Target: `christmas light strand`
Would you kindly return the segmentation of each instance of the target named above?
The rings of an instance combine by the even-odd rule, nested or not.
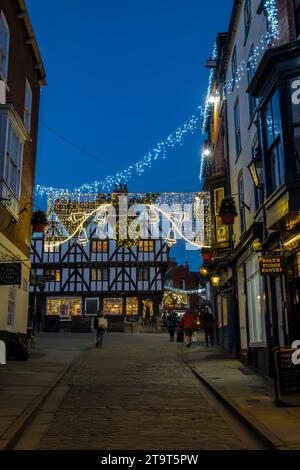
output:
[[[191,290],[187,290],[179,289],[168,286],[165,285],[164,290],[167,291],[175,293],[179,293],[189,295],[199,294],[197,295],[205,294],[206,292],[206,288],[202,288]]]
[[[135,175],[142,176],[146,169],[151,168],[153,163],[161,156],[165,160],[167,151],[172,149],[182,144],[184,137],[188,134],[193,134],[202,119],[203,111],[201,106],[198,106],[195,112],[189,120],[177,128],[175,132],[170,134],[164,141],[158,143],[153,150],[147,152],[141,160],[130,166],[122,171],[118,172],[114,175],[107,176],[104,180],[82,185],[71,190],[63,188],[48,187],[43,185],[37,185],[36,187],[35,194],[41,197],[50,193],[56,198],[73,193],[89,193],[105,191],[110,191],[115,184],[125,183]]]
[[[268,31],[263,35],[247,60],[243,59],[239,64],[233,76],[225,81],[217,92],[214,95],[212,88],[215,75],[215,69],[210,70],[208,89],[204,108],[202,126],[202,133],[205,134],[206,132],[208,121],[213,108],[218,102],[221,97],[223,101],[228,99],[229,95],[232,93],[235,86],[239,88],[241,80],[245,77],[248,72],[252,72],[256,67],[263,53],[268,47],[272,46],[279,37],[279,26],[278,9],[276,4],[276,0],[265,0],[264,5],[264,9],[268,24]],[[206,157],[202,151],[201,158],[199,179],[202,180]],[[217,56],[216,45],[214,48],[212,59],[215,60]]]
[[[191,118],[163,141],[158,143],[151,151],[147,152],[141,160],[116,174],[107,176],[104,180],[84,184],[71,190],[64,188],[58,188],[41,185],[37,185],[34,193],[40,197],[51,194],[56,198],[73,193],[78,193],[106,191],[110,191],[115,184],[125,183],[135,176],[142,176],[146,169],[151,168],[153,163],[159,158],[165,159],[168,151],[183,143],[183,138],[189,133],[193,134],[200,122],[200,124],[203,136],[206,133],[207,125],[212,106],[220,96],[219,91],[215,95],[215,101],[212,101],[212,88],[215,76],[215,69],[211,69],[209,74],[207,92],[204,107],[198,106]],[[229,79],[221,86],[222,100],[226,100],[233,89],[233,85],[239,87],[239,83],[248,71],[256,65],[262,52],[279,38],[279,25],[278,12],[276,0],[264,0],[264,10],[267,17],[268,25],[268,31],[261,39],[253,51],[252,55],[247,62],[244,58],[238,66],[234,76]],[[202,152],[200,166],[200,181],[202,178],[205,161],[205,157]],[[218,52],[216,42],[213,48],[212,59],[216,60],[218,56]]]

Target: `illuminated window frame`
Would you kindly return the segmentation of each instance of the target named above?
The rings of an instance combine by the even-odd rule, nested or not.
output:
[[[91,252],[94,253],[107,253],[108,251],[108,241],[106,240],[92,240],[91,247]]]
[[[138,246],[140,252],[154,252],[154,240],[140,240]]]

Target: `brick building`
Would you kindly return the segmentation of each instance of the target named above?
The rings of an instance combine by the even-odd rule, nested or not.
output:
[[[31,223],[34,179],[35,173],[40,91],[45,84],[45,71],[24,0],[0,0],[0,273],[0,338],[6,341],[13,335],[26,335],[30,276],[30,263]]]

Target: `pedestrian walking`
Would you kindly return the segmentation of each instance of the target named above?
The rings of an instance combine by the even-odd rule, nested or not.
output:
[[[97,315],[94,320],[94,329],[96,332],[96,348],[98,347],[102,348],[103,341],[103,337],[105,333],[107,330],[108,324],[107,320],[104,315],[104,313],[100,310],[98,310]]]
[[[205,335],[206,346],[208,347],[209,345],[209,340],[212,347],[214,343],[214,319],[212,314],[208,306],[205,306],[203,312],[200,317],[201,321],[201,327],[204,329]]]
[[[189,310],[182,316],[180,324],[181,327],[184,331],[186,347],[190,347],[192,343],[192,336],[193,332],[197,329],[197,323],[195,319],[194,313]]]
[[[176,326],[177,320],[176,315],[173,311],[169,311],[167,319],[167,326],[170,337],[170,342],[174,342]]]

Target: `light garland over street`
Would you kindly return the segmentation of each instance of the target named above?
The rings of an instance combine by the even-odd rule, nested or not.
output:
[[[110,191],[115,184],[125,183],[135,176],[142,176],[146,169],[151,168],[155,161],[160,158],[165,159],[167,152],[182,144],[184,138],[189,134],[193,134],[199,125],[203,135],[205,135],[208,121],[212,107],[221,98],[225,101],[231,93],[233,79],[239,87],[239,83],[245,75],[257,62],[263,51],[272,44],[279,36],[279,29],[278,10],[276,4],[276,0],[265,0],[264,5],[264,9],[268,21],[269,29],[254,49],[253,55],[247,63],[244,59],[237,67],[236,76],[229,79],[221,86],[221,93],[216,91],[216,95],[212,98],[212,86],[215,73],[215,69],[211,70],[209,75],[207,92],[205,100],[204,106],[198,106],[195,112],[190,119],[180,126],[163,141],[157,143],[153,149],[145,154],[141,160],[131,165],[127,168],[113,175],[109,175],[103,180],[90,183],[86,183],[70,190],[65,188],[57,188],[40,184],[36,185],[35,194],[41,197],[51,194],[56,198],[73,193],[93,193],[101,191]],[[202,151],[200,166],[200,182],[202,179],[203,170],[206,157]],[[216,60],[218,56],[217,44],[214,44],[212,55],[212,59]]]

